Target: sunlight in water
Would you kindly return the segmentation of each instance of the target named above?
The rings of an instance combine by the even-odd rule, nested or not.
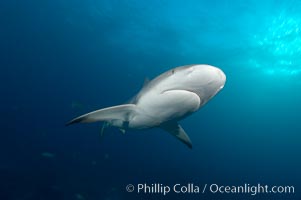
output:
[[[262,31],[262,33],[253,36],[253,42],[251,42],[255,44],[255,50],[252,54],[250,61],[250,64],[261,69],[266,73],[272,75],[281,75],[279,74],[288,75],[296,75],[301,73],[301,19],[295,18],[291,18],[285,15],[280,15],[280,16],[271,20],[267,22],[266,30]]]

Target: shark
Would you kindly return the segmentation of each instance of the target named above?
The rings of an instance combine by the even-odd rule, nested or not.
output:
[[[219,68],[205,64],[195,64],[176,67],[165,72],[144,84],[142,88],[128,103],[101,109],[82,115],[71,120],[65,125],[79,123],[103,122],[107,125],[116,127],[122,130],[134,129],[143,130],[157,127],[162,129],[174,136],[190,148],[192,148],[192,141],[178,122],[195,112],[205,105],[211,99],[224,87],[226,80],[226,74]]]

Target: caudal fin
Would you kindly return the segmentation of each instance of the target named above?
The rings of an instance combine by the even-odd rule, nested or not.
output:
[[[128,116],[136,110],[136,105],[134,104],[123,104],[125,105],[120,105],[106,108],[98,110],[85,114],[74,119],[70,121],[65,125],[67,126],[76,123],[88,123],[100,121],[119,120],[127,121]]]

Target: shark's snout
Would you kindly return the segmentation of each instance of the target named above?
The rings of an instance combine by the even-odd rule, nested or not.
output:
[[[217,68],[218,72],[217,71],[221,84],[220,90],[221,89],[224,87],[224,86],[226,82],[226,76],[224,72],[220,69]]]

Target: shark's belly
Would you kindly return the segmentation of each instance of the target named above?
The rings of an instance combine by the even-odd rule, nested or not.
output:
[[[136,104],[139,112],[132,116],[129,122],[129,128],[149,128],[157,126],[165,122],[174,120],[177,121],[185,117],[199,109],[202,102],[197,94],[186,90],[170,90],[160,93],[154,92],[146,94],[141,98],[139,100]]]

